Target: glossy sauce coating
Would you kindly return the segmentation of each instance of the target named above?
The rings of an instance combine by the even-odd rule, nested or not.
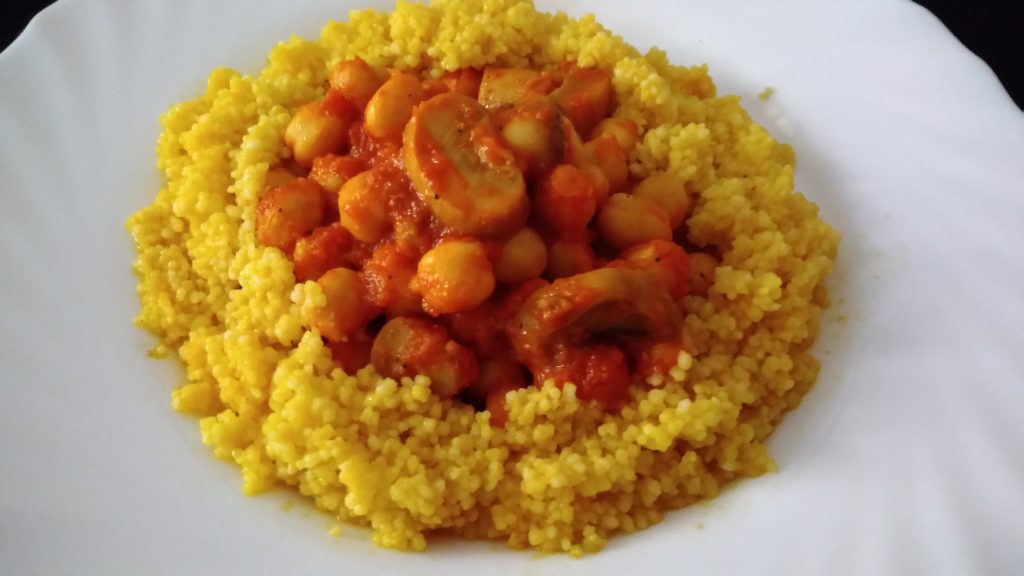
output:
[[[578,396],[614,410],[627,398],[630,382],[670,368],[687,343],[678,301],[710,274],[707,261],[691,269],[686,251],[672,239],[683,236],[689,201],[683,182],[665,173],[631,181],[627,161],[640,136],[634,123],[614,116],[609,73],[568,64],[547,71],[497,68],[458,70],[436,80],[418,78],[413,72],[376,70],[359,59],[338,64],[324,98],[299,108],[284,134],[298,166],[290,179],[276,167],[256,211],[256,239],[292,256],[297,280],[318,282],[326,303],[307,323],[326,339],[341,367],[351,372],[369,361],[385,377],[429,375],[435,395],[463,398],[491,411],[495,423],[505,419],[503,397],[509,390],[550,379],[576,383]]]

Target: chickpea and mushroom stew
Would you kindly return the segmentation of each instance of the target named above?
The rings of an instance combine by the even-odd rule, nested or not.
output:
[[[307,321],[325,338],[347,370],[368,359],[384,377],[429,375],[434,392],[444,397],[462,395],[494,410],[492,420],[503,419],[502,399],[509,390],[534,382],[575,383],[580,397],[614,410],[625,400],[630,380],[667,372],[688,349],[682,313],[675,304],[691,290],[689,255],[673,238],[683,236],[689,199],[684,181],[663,172],[640,180],[629,179],[627,160],[639,138],[636,123],[612,116],[611,77],[607,71],[568,64],[542,71],[496,67],[459,69],[437,80],[419,78],[408,72],[378,70],[357,58],[340,62],[331,73],[327,95],[298,109],[284,133],[293,158],[292,173],[272,182],[257,207],[256,235],[260,242],[291,254],[298,280],[316,280],[326,297],[325,305]]]

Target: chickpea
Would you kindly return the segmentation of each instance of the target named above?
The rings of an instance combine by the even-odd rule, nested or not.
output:
[[[528,176],[534,177],[548,170],[561,161],[565,152],[563,131],[561,117],[556,108],[550,100],[541,96],[533,96],[522,101],[513,108],[503,113],[500,121],[502,136],[514,153],[520,166]]]
[[[322,336],[332,341],[346,341],[362,332],[370,320],[380,312],[369,303],[366,290],[358,274],[353,270],[339,267],[327,271],[317,281],[323,291],[326,301],[324,307],[318,310],[313,317],[307,319],[311,327],[317,330]]]
[[[294,178],[291,182],[268,191],[259,202],[255,211],[255,233],[257,241],[264,246],[275,247],[288,254],[292,253],[297,241],[322,223],[324,216],[324,202],[320,186],[313,181],[303,178]]]
[[[579,233],[585,229],[596,211],[597,195],[591,180],[584,171],[571,165],[561,164],[541,180],[533,198],[533,210],[540,220],[554,232],[564,234]]]
[[[449,71],[442,76],[441,81],[445,83],[450,91],[460,93],[475,99],[478,97],[483,74],[478,70],[474,68],[464,68],[454,71]]]
[[[349,264],[348,253],[352,245],[352,236],[337,221],[329,225],[317,228],[309,235],[299,239],[295,245],[293,256],[295,279],[300,282],[317,279],[328,270]]]
[[[683,248],[671,241],[656,239],[641,244],[637,244],[627,249],[621,256],[627,263],[650,273],[654,280],[666,288],[673,299],[678,300],[688,293],[690,282],[689,258]]]
[[[483,246],[479,241],[468,239],[444,240],[423,255],[419,262],[413,288],[423,296],[425,310],[432,315],[461,312],[475,308],[488,299],[495,287],[495,276]]]
[[[668,214],[670,225],[673,229],[678,228],[684,221],[688,212],[690,203],[683,179],[670,173],[658,173],[650,176],[641,181],[632,191],[635,196],[648,199],[656,203]]]
[[[324,99],[306,104],[299,109],[286,127],[284,138],[287,145],[291,148],[293,157],[297,164],[308,169],[316,157],[338,151],[348,144],[348,131],[356,110],[336,92],[330,91]]]
[[[279,166],[268,169],[264,178],[264,189],[268,190],[286,185],[295,180],[297,176],[286,168]]]
[[[416,258],[403,252],[392,242],[377,245],[370,257],[363,265],[361,275],[367,287],[371,302],[378,307],[383,308],[391,317],[416,314],[422,309],[422,298],[410,288],[410,284],[416,273],[417,262]]]
[[[431,378],[431,391],[443,398],[453,397],[476,380],[479,374],[479,367],[472,351],[451,339],[444,328],[422,318],[398,317],[387,322],[375,338],[371,351],[371,360],[376,369],[384,376],[395,378],[410,377],[421,374]]]
[[[612,195],[598,217],[598,229],[604,239],[614,247],[621,249],[653,239],[672,240],[672,232],[668,216],[663,209],[651,200],[620,193]]]
[[[329,78],[330,86],[347,98],[353,105],[360,109],[364,109],[373,95],[383,83],[384,79],[380,73],[360,58],[340,62],[331,72]]]
[[[332,154],[327,154],[318,157],[313,160],[309,178],[317,182],[325,190],[334,195],[338,193],[342,185],[351,178],[366,170],[366,165],[361,160],[348,156],[343,156]]]
[[[547,265],[547,249],[540,235],[529,227],[524,227],[504,243],[494,268],[494,274],[497,281],[507,284],[517,283],[540,276],[543,272]]]
[[[563,278],[577,275],[595,269],[596,259],[589,242],[584,239],[558,239],[548,243],[548,264],[544,275],[551,279]]]
[[[526,158],[520,163],[526,166],[531,158],[544,155],[548,144],[548,133],[544,126],[530,118],[512,117],[502,128],[502,135],[509,146],[516,154],[518,158]]]
[[[584,145],[584,156],[601,170],[609,182],[609,189],[611,193],[619,192],[628,181],[629,175],[627,157],[614,136],[607,134],[598,138],[591,140]]]
[[[423,94],[422,86],[415,76],[407,73],[395,71],[391,75],[372,96],[365,107],[365,129],[377,139],[399,140],[405,127],[412,115],[413,107],[422,100]]]
[[[689,276],[690,288],[690,293],[695,295],[706,296],[710,288],[714,281],[715,271],[718,265],[717,260],[712,256],[703,252],[693,252],[689,254],[689,260],[690,272]]]
[[[381,197],[379,189],[373,185],[371,175],[373,170],[363,172],[350,179],[341,187],[338,197],[338,204],[341,225],[345,227],[356,239],[366,243],[376,243],[386,234],[390,226],[387,199]]]
[[[631,120],[620,118],[606,118],[597,125],[591,135],[591,139],[596,139],[606,135],[610,135],[614,137],[622,150],[627,156],[633,151],[639,140],[639,130],[635,122]]]

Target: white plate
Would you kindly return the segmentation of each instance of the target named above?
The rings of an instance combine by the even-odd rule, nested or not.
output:
[[[780,473],[738,483],[715,501],[677,513],[652,530],[613,540],[605,552],[579,560],[515,552],[487,543],[435,542],[427,554],[375,550],[362,530],[348,529],[336,540],[326,534],[328,520],[301,505],[284,512],[285,494],[245,498],[235,469],[214,459],[200,443],[196,422],[169,409],[169,392],[182,376],[176,366],[145,357],[153,340],[130,323],[137,308],[125,217],[151,201],[159,185],[153,155],[159,116],[170,104],[197,95],[209,70],[220,64],[255,73],[273,44],[293,33],[314,38],[325,20],[345,17],[348,2],[268,0],[171,1],[63,0],[40,15],[0,58],[0,319],[0,570],[5,574],[229,574],[278,573],[613,574],[636,568],[646,573],[815,574],[1022,574],[1024,561],[1024,119],[986,66],[962,47],[928,12],[906,1],[669,2],[623,3],[542,2],[541,8],[596,13],[601,21],[641,48],[657,43],[678,63],[708,62],[721,91],[739,93],[754,116],[798,152],[797,184],[845,236],[833,287],[835,302],[818,348],[825,364],[817,386],[770,442]],[[777,91],[766,103],[753,96],[769,84]]]

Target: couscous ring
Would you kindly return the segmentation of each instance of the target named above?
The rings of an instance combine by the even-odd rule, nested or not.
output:
[[[751,120],[734,96],[719,96],[705,66],[673,66],[659,49],[642,54],[593,20],[541,13],[526,1],[437,2],[427,5],[399,2],[393,12],[352,11],[347,21],[329,23],[315,42],[294,38],[274,48],[264,69],[252,77],[222,68],[211,73],[205,93],[165,112],[156,156],[167,186],[126,224],[136,244],[141,311],[135,321],[159,337],[156,354],[177,354],[188,376],[171,394],[174,409],[199,416],[203,440],[219,457],[240,466],[245,494],[290,486],[341,520],[370,527],[380,546],[420,550],[437,531],[576,555],[599,550],[610,536],[651,526],[672,510],[716,495],[724,483],[775,469],[763,442],[814,383],[819,365],[811,352],[839,239],[806,198],[793,191],[793,151]]]

